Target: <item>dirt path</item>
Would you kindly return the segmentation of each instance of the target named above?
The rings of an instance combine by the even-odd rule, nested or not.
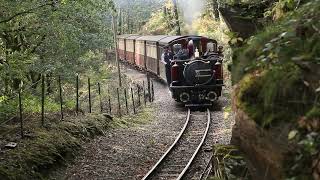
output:
[[[184,108],[176,106],[175,102],[171,99],[168,88],[163,84],[155,82],[154,86],[156,99],[152,105],[154,117],[152,121],[146,124],[128,128],[111,130],[104,136],[100,137],[85,145],[85,151],[76,159],[74,163],[69,165],[63,175],[56,179],[131,179],[141,179],[158,159],[160,158],[163,153],[171,144],[180,130],[185,120],[186,113]],[[207,147],[219,141],[228,144],[230,137],[221,131],[225,131],[224,124],[220,122],[221,132],[210,132],[211,135],[220,133],[219,137],[213,136],[209,136],[210,140],[207,141]],[[135,70],[124,68],[123,70],[133,81],[141,81],[146,80],[146,76]],[[223,113],[221,110],[213,111],[213,122],[219,122],[223,117]],[[223,99],[222,104],[226,104]]]

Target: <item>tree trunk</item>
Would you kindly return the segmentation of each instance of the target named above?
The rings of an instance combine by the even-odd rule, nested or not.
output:
[[[213,13],[216,21],[218,21],[220,17],[219,16],[219,5],[217,1],[218,0],[212,0],[213,5],[212,3],[213,7]]]
[[[118,20],[118,28],[116,29],[118,29],[117,33],[118,35],[122,34],[122,10],[120,7],[119,11]]]
[[[30,76],[32,84],[32,88],[35,89],[36,89],[39,83],[41,76],[42,75],[36,72],[32,71],[30,72]]]
[[[172,1],[174,5],[174,11],[175,25],[176,35],[181,35],[181,30],[180,26],[179,17],[177,6],[176,0],[172,0]]]
[[[51,77],[52,79],[52,74],[50,73],[46,75],[46,81],[47,89],[47,93],[48,95],[52,93],[52,88],[51,84],[53,83],[51,83],[52,81]]]
[[[126,33],[130,33],[130,12],[128,8],[127,13],[127,20],[126,18],[127,25],[127,29]]]

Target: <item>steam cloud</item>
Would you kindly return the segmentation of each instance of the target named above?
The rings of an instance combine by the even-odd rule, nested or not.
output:
[[[205,7],[205,5],[204,0],[177,0],[178,4],[178,7],[182,10],[185,22],[189,25],[191,25],[193,21],[199,17],[203,11],[203,10]]]

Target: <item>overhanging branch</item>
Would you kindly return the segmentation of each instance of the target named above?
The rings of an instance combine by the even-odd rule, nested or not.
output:
[[[34,11],[43,7],[47,6],[51,5],[50,6],[54,4],[51,3],[45,3],[47,4],[43,4],[41,5],[30,9],[22,12],[20,12],[4,20],[0,21],[0,25],[2,23],[6,23],[10,21],[19,16],[26,14],[34,13]]]

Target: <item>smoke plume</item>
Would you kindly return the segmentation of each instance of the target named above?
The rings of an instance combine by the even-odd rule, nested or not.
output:
[[[200,16],[203,11],[205,7],[205,3],[203,2],[206,0],[177,0],[178,4],[178,6],[182,11],[184,18],[185,22],[189,25],[192,25],[192,22]]]

